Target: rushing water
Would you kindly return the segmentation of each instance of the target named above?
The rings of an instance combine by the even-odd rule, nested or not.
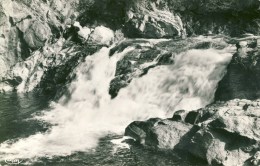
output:
[[[61,165],[146,165],[185,165],[185,162],[180,163],[178,156],[173,154],[162,155],[163,153],[147,149],[134,145],[130,147],[118,140],[114,140],[122,137],[125,127],[134,120],[146,120],[153,117],[165,118],[171,116],[173,112],[179,109],[191,110],[201,108],[213,101],[214,94],[218,83],[224,75],[227,65],[231,58],[231,54],[224,50],[209,49],[205,50],[190,50],[176,56],[175,65],[161,66],[151,69],[148,74],[138,79],[134,79],[128,87],[121,90],[118,96],[113,101],[108,93],[109,83],[114,78],[117,61],[135,48],[129,47],[122,52],[109,57],[109,48],[103,48],[98,52],[91,56],[87,57],[85,62],[78,66],[76,73],[77,77],[71,84],[70,89],[71,95],[69,100],[65,100],[65,96],[57,103],[48,103],[46,97],[17,96],[17,94],[12,94],[8,97],[2,96],[1,110],[0,135],[0,161],[18,159],[23,160],[25,164],[41,164],[45,163]]]

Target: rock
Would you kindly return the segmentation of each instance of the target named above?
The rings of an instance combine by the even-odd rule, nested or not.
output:
[[[154,3],[147,1],[144,4],[138,2],[134,3],[129,3],[127,7],[128,8],[126,14],[128,22],[126,23],[124,28],[125,32],[128,37],[134,37],[155,38],[163,38],[181,36],[181,32],[183,31],[183,27],[182,22],[179,16],[173,14],[165,9],[162,10],[158,9]]]
[[[114,39],[114,32],[110,29],[106,27],[102,26],[99,26],[94,29],[94,30],[90,35],[90,42],[96,44],[104,45],[109,46],[113,43]]]
[[[146,139],[147,135],[147,134],[152,126],[153,126],[159,121],[161,120],[159,119],[150,119],[146,122],[142,122],[136,121],[131,123],[125,130],[125,135],[128,136],[132,137],[133,138],[137,141],[142,144],[145,144]]]
[[[238,117],[224,117],[226,116],[217,119],[212,122],[211,127],[219,129],[223,129],[229,132],[237,134],[241,136],[243,136],[253,140],[260,141],[260,129],[259,125],[260,123],[260,119],[256,117],[242,116],[241,115]],[[220,122],[216,127],[214,123],[214,122]]]
[[[155,147],[163,149],[173,149],[179,142],[182,137],[190,130],[192,126],[188,124],[186,124],[182,122],[176,122],[168,120],[152,119],[151,119],[146,122],[134,122],[129,125],[126,129],[125,134],[127,136],[133,137],[135,139],[139,142],[146,145]]]
[[[5,0],[0,2],[0,66],[0,79],[10,67],[22,61],[23,61],[31,55],[31,50],[37,49],[44,46],[47,40],[52,41],[57,40],[53,38],[59,38],[64,25],[63,19],[70,16],[70,12],[64,12],[58,11],[51,7],[49,1],[35,0],[23,0],[19,1]],[[65,2],[67,3],[62,3],[63,9],[62,11],[75,9],[72,5],[72,3],[76,4],[74,0],[69,0]]]
[[[228,67],[227,72],[223,79],[220,82],[217,90],[215,96],[215,100],[224,100],[222,101],[231,100],[236,98],[243,99],[248,99],[253,100],[259,98],[260,94],[260,83],[259,85],[260,77],[259,73],[260,69],[259,61],[260,63],[259,52],[256,44],[251,44],[251,46],[246,46],[251,39],[248,41],[240,41],[239,44],[237,53],[235,53]],[[251,43],[255,41],[254,37]]]
[[[58,98],[66,89],[64,85],[72,81],[73,77],[73,72],[77,65],[81,61],[87,56],[97,51],[101,47],[94,47],[86,46],[88,47],[82,46],[75,47],[72,43],[61,38],[58,42],[52,45],[45,46],[40,50],[35,51],[32,55],[24,61],[18,63],[14,65],[11,69],[6,72],[0,80],[0,92],[3,92],[15,90],[21,93],[29,92],[33,90],[38,91],[45,93],[52,94],[53,96]]]
[[[184,110],[178,110],[180,111],[176,111],[173,116],[173,117],[168,120],[177,121],[184,121],[185,118],[187,114],[188,113]]]
[[[192,124],[196,124],[199,118],[199,116],[201,116],[199,112],[197,111],[190,111],[185,118],[185,120],[183,120],[187,123]]]
[[[35,21],[37,22],[32,23],[32,25],[26,30],[24,34],[24,38],[29,47],[33,49],[36,49],[44,46],[47,41],[50,37],[51,35],[51,31],[48,25],[42,23]]]
[[[138,128],[141,132],[143,143],[145,146],[172,151],[173,150],[191,154],[206,161],[211,165],[222,165],[226,166],[247,165],[251,163],[255,165],[259,164],[259,154],[258,156],[260,138],[259,117],[259,106],[252,105],[257,101],[243,100],[239,100],[237,99],[226,102],[217,102],[202,109],[196,111],[192,111],[190,114],[192,124],[178,121],[178,122],[170,120],[158,120],[154,123],[150,123],[149,120],[144,122],[139,122]],[[175,117],[180,118],[179,114],[184,113],[184,111],[179,111],[179,113],[177,112]],[[248,107],[246,111],[243,108],[247,103]],[[238,104],[243,102],[245,104],[241,105]],[[194,119],[198,123],[194,124]],[[198,113],[201,113],[198,119]],[[207,116],[207,118],[203,118],[203,116]]]
[[[257,151],[253,157],[252,156],[251,163],[255,166],[256,166],[260,165],[260,151],[258,151],[258,153]]]
[[[180,143],[181,139],[185,139],[184,138],[190,131],[192,127],[193,126],[182,122],[176,122],[167,120],[163,120],[161,124],[159,123],[151,128],[151,130],[147,138],[146,139],[146,143],[147,145],[156,147],[162,149],[172,149],[177,145]]]

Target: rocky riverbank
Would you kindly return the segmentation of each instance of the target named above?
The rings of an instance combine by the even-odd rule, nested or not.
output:
[[[199,110],[188,112],[184,110],[176,111],[172,118],[166,119],[159,119],[155,118],[144,122],[133,122],[125,129],[125,135],[133,137],[137,141],[146,146],[156,148],[167,150],[178,150],[189,153],[206,161],[212,165],[224,165],[228,166],[247,165],[260,165],[260,160],[259,156],[260,150],[259,146],[260,142],[260,114],[260,104],[259,100],[252,101],[248,100],[239,100],[238,99],[225,102],[217,102]]]

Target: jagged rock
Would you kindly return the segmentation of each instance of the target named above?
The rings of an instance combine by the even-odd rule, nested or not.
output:
[[[29,47],[33,49],[36,49],[44,46],[47,41],[50,37],[51,35],[51,31],[48,25],[42,23],[35,21],[37,22],[32,23],[32,25],[26,30],[24,34],[24,38]]]
[[[11,69],[6,72],[0,80],[0,92],[4,91],[8,91],[15,90],[22,93],[25,92],[29,92],[33,90],[37,90],[55,95],[55,93],[62,89],[66,83],[71,81],[73,77],[73,69],[76,68],[80,61],[81,61],[88,55],[92,54],[101,47],[79,46],[73,46],[73,44],[61,38],[58,42],[50,46],[44,46],[42,51],[40,50],[35,51],[32,56],[28,58],[24,61],[16,64]]]
[[[0,78],[12,66],[19,62],[23,61],[31,55],[30,49],[36,49],[44,46],[46,40],[53,41],[52,39],[60,36],[61,31],[66,24],[63,19],[72,15],[74,8],[71,3],[73,2],[75,4],[74,0],[70,0],[63,3],[62,12],[55,9],[51,7],[49,1],[34,0],[18,1],[4,0],[0,2],[0,56]]]
[[[135,139],[139,142],[146,145],[157,147],[163,149],[172,149],[179,143],[181,138],[191,129],[192,125],[186,124],[182,122],[174,122],[169,120],[151,119],[146,122],[134,122],[132,123],[126,128],[125,133],[126,136],[129,136]]]
[[[240,100],[237,99],[226,102],[218,102],[207,107],[193,112],[196,113],[195,119],[197,119],[197,124],[193,125],[184,122],[185,119],[177,122],[170,120],[158,120],[154,123],[151,124],[149,120],[145,122],[139,122],[140,125],[136,125],[141,132],[142,130],[143,142],[145,146],[171,150],[180,150],[189,153],[206,161],[212,165],[223,165],[227,166],[246,165],[248,162],[257,165],[259,162],[259,157],[257,151],[259,151],[260,134],[259,121],[259,112],[260,108],[257,103],[260,101]],[[130,133],[125,134],[131,136],[134,138],[138,138],[138,133],[134,135]],[[242,108],[246,105],[248,105],[247,111]],[[197,113],[200,113],[199,118]]]
[[[181,36],[183,29],[182,21],[178,15],[175,15],[165,9],[161,10],[157,8],[156,4],[150,1],[140,1],[142,2],[129,1],[128,5],[127,6],[127,11],[126,13],[128,22],[125,25],[125,27],[126,35],[130,37],[134,37],[138,36],[148,38],[157,38],[170,37]]]

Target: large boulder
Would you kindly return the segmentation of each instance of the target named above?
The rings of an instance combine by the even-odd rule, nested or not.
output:
[[[114,32],[110,29],[106,27],[102,26],[99,26],[94,29],[94,30],[90,35],[90,42],[93,43],[102,45],[106,45],[108,46],[112,44],[114,40]]]
[[[235,166],[240,165],[257,165],[259,162],[260,136],[260,130],[259,125],[260,119],[260,101],[240,100],[237,99],[226,102],[218,102],[203,109],[197,110],[198,114],[192,114],[198,121],[193,125],[185,122],[185,112],[181,111],[184,117],[180,119],[171,119],[166,120],[158,119],[153,119],[143,122],[134,122],[126,128],[125,135],[133,137],[139,142],[146,146],[166,150],[177,150],[191,154],[204,160],[213,165]],[[186,116],[193,116],[186,112]]]

